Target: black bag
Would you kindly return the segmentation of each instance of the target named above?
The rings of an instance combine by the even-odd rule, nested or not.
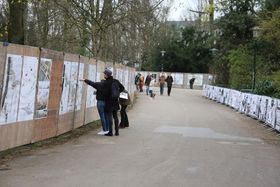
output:
[[[111,87],[111,97],[113,98],[117,98],[118,99],[120,95],[119,85],[118,81],[114,80],[113,81]]]

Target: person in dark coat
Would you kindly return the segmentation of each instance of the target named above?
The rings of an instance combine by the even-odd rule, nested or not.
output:
[[[167,77],[165,81],[167,82],[167,89],[168,87],[167,91],[169,97],[170,95],[173,81],[173,77],[171,75],[167,76]]]
[[[109,97],[107,97],[105,102],[106,104],[105,109],[106,117],[109,123],[109,132],[106,134],[104,135],[109,136],[113,136],[113,120],[114,118],[115,130],[115,135],[118,136],[119,134],[119,122],[118,118],[117,113],[120,108],[119,103],[119,98],[117,98],[111,97],[112,90],[112,86],[113,82],[116,82],[119,86],[119,92],[121,92],[124,90],[124,86],[116,79],[115,80],[112,76],[112,72],[108,69],[107,69],[103,72],[104,74],[105,81],[104,81],[106,89],[110,90],[109,91]]]
[[[102,135],[103,135],[109,132],[109,124],[106,117],[105,110],[106,103],[106,99],[109,95],[109,91],[105,86],[105,81],[103,80],[100,82],[94,82],[87,79],[80,79],[80,81],[84,81],[87,84],[91,86],[96,89],[96,96],[97,104],[97,108],[100,118],[102,126],[102,131],[97,134]]]
[[[128,92],[125,90],[126,91],[122,91],[128,94],[128,98],[127,99],[123,99],[121,98],[120,97],[119,102],[121,106],[120,115],[121,113],[121,121],[119,127],[120,128],[130,127],[129,126],[129,122],[128,117],[126,111],[126,110],[128,106],[129,105],[131,104],[131,100]]]
[[[190,82],[190,89],[193,89],[193,85],[195,80],[195,78],[191,78],[193,79],[190,79],[189,84]]]
[[[151,75],[149,73],[146,77],[145,81],[146,91],[146,95],[149,95],[150,84],[152,79]]]

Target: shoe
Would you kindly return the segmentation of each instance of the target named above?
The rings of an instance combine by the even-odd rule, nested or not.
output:
[[[119,125],[119,129],[120,127],[121,129],[126,127],[123,125]]]
[[[124,127],[129,127],[129,125],[125,125]]]
[[[116,131],[115,136],[119,136],[119,132],[117,132]]]
[[[109,132],[103,135],[107,136],[112,136],[114,135],[110,132]]]
[[[106,133],[103,131],[101,131],[96,134],[100,135],[104,135]]]

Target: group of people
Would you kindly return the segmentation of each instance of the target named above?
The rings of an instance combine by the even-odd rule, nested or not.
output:
[[[143,87],[145,84],[146,90],[146,95],[151,95],[150,84],[153,78],[149,73],[146,77],[144,82],[144,76],[139,73],[135,76],[135,80],[136,90],[140,92],[143,92]],[[163,72],[159,78],[160,94],[161,95],[163,95],[164,91],[165,83],[167,83],[167,95],[170,96],[173,82],[173,77],[170,75],[169,74],[166,78]],[[189,82],[190,86],[190,89],[193,89],[194,81],[195,83],[195,78],[191,78]]]
[[[153,78],[151,74],[148,74],[145,79],[145,82],[144,80],[144,76],[139,73],[135,76],[135,83],[137,91],[142,92],[143,92],[143,87],[145,83],[146,93],[146,95],[150,95],[151,94],[150,85]],[[169,74],[166,78],[163,73],[159,78],[160,94],[161,95],[163,95],[165,85],[165,81],[167,84],[167,93],[169,97],[171,92],[173,81],[173,77],[170,75]]]
[[[94,82],[90,80],[86,79],[79,79],[82,81],[96,89],[96,93],[97,107],[98,111],[101,121],[102,127],[102,131],[98,133],[100,135],[113,136],[113,121],[114,119],[115,131],[115,136],[119,136],[119,128],[129,127],[129,123],[126,111],[127,106],[130,104],[130,100],[129,95],[122,84],[118,80],[113,78],[111,70],[105,68],[104,75],[104,79],[99,82]],[[127,99],[119,99],[119,94],[122,92],[127,93],[128,97]],[[118,115],[117,114],[120,109],[121,104],[121,122],[119,123]]]

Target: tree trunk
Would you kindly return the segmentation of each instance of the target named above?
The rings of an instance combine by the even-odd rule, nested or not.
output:
[[[24,44],[24,14],[26,6],[26,4],[25,0],[20,1],[8,0],[9,6],[9,14],[10,16],[8,28],[8,42],[13,43],[20,44]]]

